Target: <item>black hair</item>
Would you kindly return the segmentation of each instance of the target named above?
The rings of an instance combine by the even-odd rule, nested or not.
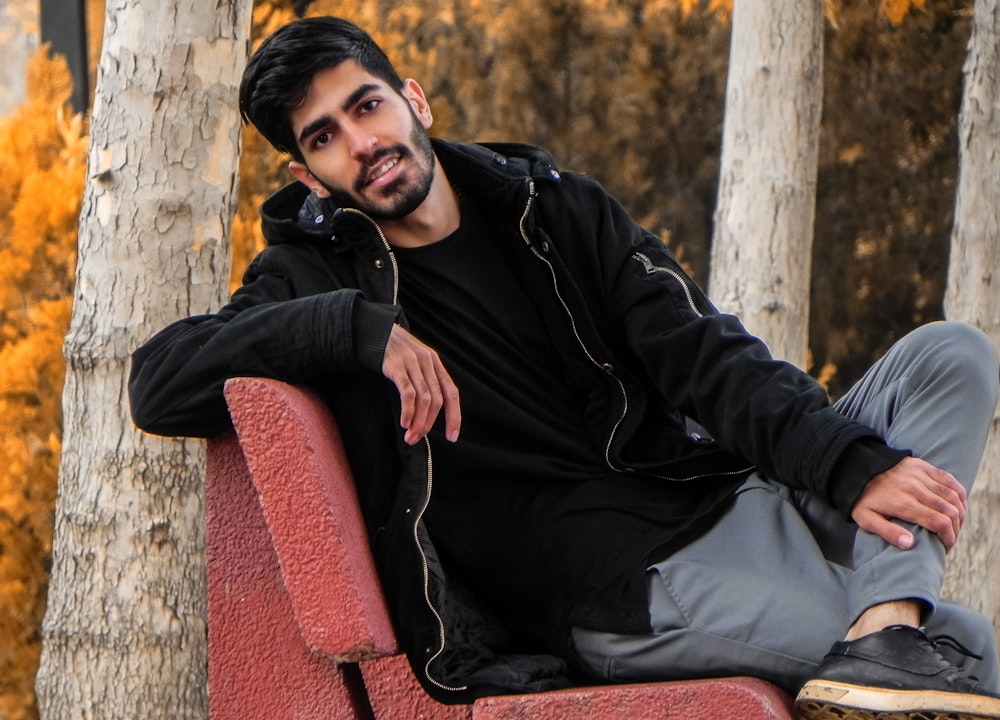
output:
[[[348,60],[354,60],[367,71],[384,81],[395,91],[402,92],[403,82],[386,55],[365,31],[349,21],[333,17],[314,17],[294,21],[280,28],[263,42],[250,59],[243,73],[239,93],[239,109],[244,120],[254,125],[275,148],[301,161],[302,157],[289,121],[289,113],[303,102],[314,77],[320,71],[337,66]]]

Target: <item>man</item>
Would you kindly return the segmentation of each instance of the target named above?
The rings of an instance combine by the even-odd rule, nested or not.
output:
[[[996,352],[983,335],[965,326],[941,323],[921,328],[896,345],[834,409],[809,376],[775,359],[732,317],[719,314],[658,239],[643,230],[593,180],[558,171],[544,150],[519,145],[466,145],[428,139],[432,112],[418,83],[400,79],[382,52],[357,26],[330,17],[287,24],[263,44],[246,67],[240,93],[241,111],[277,148],[290,154],[295,182],[265,202],[262,211],[268,247],[252,264],[230,303],[216,314],[189,318],[165,328],[134,354],[130,387],[134,420],[151,433],[212,436],[230,426],[221,387],[228,376],[261,375],[310,386],[327,398],[341,426],[397,631],[423,687],[443,702],[465,702],[484,694],[543,690],[589,679],[641,680],[752,674],[796,692],[806,717],[1000,718],[994,630],[979,614],[939,599],[945,553],[957,539],[999,391]]]

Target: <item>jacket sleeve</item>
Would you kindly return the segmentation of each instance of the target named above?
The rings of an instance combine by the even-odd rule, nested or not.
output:
[[[399,308],[366,301],[356,289],[339,289],[300,297],[290,273],[267,262],[266,252],[249,267],[242,286],[219,312],[182,319],[161,330],[133,353],[128,387],[133,420],[138,427],[153,434],[210,437],[232,427],[223,394],[224,380],[236,376],[263,376],[305,385],[327,374],[361,368],[378,369],[382,350]]]
[[[848,514],[859,493],[874,473],[892,466],[906,453],[888,448],[873,430],[836,412],[830,405],[827,394],[808,374],[788,363],[774,359],[763,342],[749,333],[735,316],[720,314],[659,239],[638,227],[616,201],[597,188],[588,204],[600,214],[593,222],[601,229],[597,249],[610,312],[624,328],[625,341],[662,397],[678,411],[704,425],[724,449],[746,458],[764,473],[784,484],[814,491]]]

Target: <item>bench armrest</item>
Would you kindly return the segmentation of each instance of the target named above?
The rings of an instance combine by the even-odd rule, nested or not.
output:
[[[341,662],[351,662],[398,653],[398,648],[372,558],[352,476],[337,426],[325,403],[309,391],[279,381],[260,378],[234,378],[226,382],[225,393],[236,432],[257,491],[297,622],[308,646]]]

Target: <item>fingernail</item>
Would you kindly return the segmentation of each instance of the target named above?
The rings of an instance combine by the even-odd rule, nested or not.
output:
[[[899,547],[905,550],[910,549],[913,543],[913,539],[912,535],[904,535],[899,538]]]

